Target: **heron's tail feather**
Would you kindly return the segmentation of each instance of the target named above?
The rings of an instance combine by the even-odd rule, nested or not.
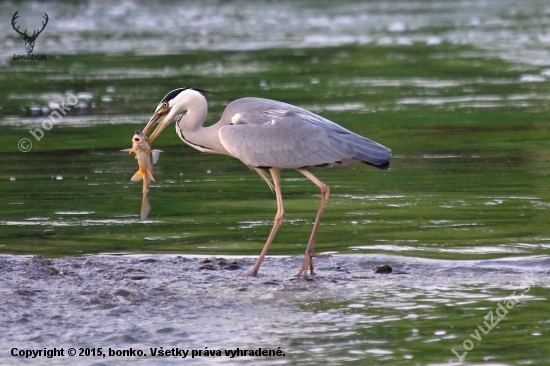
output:
[[[354,153],[354,158],[360,160],[365,163],[383,169],[387,169],[392,155],[391,149],[388,148],[372,140],[356,135],[359,138],[354,138],[347,142],[352,146]]]

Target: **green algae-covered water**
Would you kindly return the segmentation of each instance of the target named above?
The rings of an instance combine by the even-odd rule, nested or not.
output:
[[[300,2],[179,2],[53,3],[27,2],[2,4],[0,87],[0,188],[3,193],[0,202],[0,321],[6,330],[0,337],[2,364],[24,364],[24,358],[10,355],[11,349],[41,349],[45,347],[130,348],[147,350],[148,357],[32,359],[27,364],[169,364],[181,360],[151,357],[150,346],[226,350],[282,347],[286,357],[192,359],[195,363],[334,364],[354,363],[393,364],[546,364],[549,354],[550,189],[550,6],[543,1],[494,1]],[[119,151],[130,146],[134,130],[143,128],[162,97],[170,90],[185,86],[210,90],[208,124],[216,122],[229,101],[249,95],[275,99],[304,107],[393,149],[391,170],[382,171],[363,165],[311,170],[332,189],[315,250],[333,255],[330,260],[316,260],[319,275],[312,280],[294,279],[309,237],[320,196],[317,188],[297,172],[282,172],[282,186],[286,217],[258,279],[243,279],[269,234],[276,208],[274,196],[260,177],[234,158],[203,154],[185,145],[169,127],[153,144],[162,151],[149,197],[152,209],[147,222],[140,222],[141,184],[129,182],[137,167],[135,158]],[[25,54],[24,43],[9,24],[16,9],[23,27],[31,29],[48,13],[50,21],[36,42],[34,53],[48,56],[45,61],[16,61],[13,55]],[[239,258],[240,271],[201,271],[200,259],[206,257]],[[388,262],[395,270],[391,275],[373,275],[372,267]],[[44,255],[48,264],[29,255]],[[164,305],[167,311],[149,316]]]

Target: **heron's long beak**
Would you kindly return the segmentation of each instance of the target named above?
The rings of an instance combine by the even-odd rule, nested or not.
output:
[[[167,121],[166,118],[167,113],[155,113],[144,128],[142,133],[145,135],[149,132],[158,120],[161,119],[158,123],[158,127],[154,130],[149,138],[149,141],[152,142],[169,123],[171,121]]]

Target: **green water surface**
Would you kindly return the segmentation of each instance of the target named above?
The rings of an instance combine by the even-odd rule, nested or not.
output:
[[[137,165],[134,159],[118,151],[129,146],[134,129],[142,129],[165,92],[184,86],[204,88],[228,97],[208,95],[211,107],[207,124],[215,122],[229,100],[249,95],[281,100],[313,110],[347,128],[392,148],[394,156],[388,172],[362,165],[313,170],[332,190],[316,247],[321,251],[348,253],[358,246],[405,244],[411,251],[422,250],[426,256],[445,258],[481,258],[522,253],[542,255],[550,244],[548,182],[550,154],[547,98],[532,97],[549,95],[548,83],[521,83],[521,73],[499,60],[461,58],[468,48],[455,46],[419,47],[374,46],[247,52],[192,52],[175,56],[95,55],[60,56],[42,63],[11,62],[10,67],[0,69],[4,132],[0,138],[3,149],[0,178],[3,200],[0,252],[56,256],[114,252],[253,254],[260,250],[270,229],[276,206],[274,197],[262,180],[237,160],[229,157],[202,154],[183,144],[169,127],[153,146],[164,151],[155,171],[156,181],[149,194],[153,209],[146,224],[135,221],[140,208],[140,184],[128,182]],[[320,198],[316,187],[294,171],[283,172],[283,189],[287,218],[272,248],[272,254],[299,254],[304,248]],[[42,96],[56,92],[60,99],[83,92],[93,94],[87,108],[73,108],[48,131],[42,125],[50,113],[32,117],[29,107],[43,104]],[[138,78],[118,76],[129,64],[145,76]],[[18,151],[19,139],[27,138],[34,144],[29,152]],[[198,76],[196,69],[205,64],[218,65]],[[28,132],[40,128],[44,136],[38,141]],[[476,247],[495,247],[499,252],[475,251]],[[102,102],[102,95],[111,95],[112,101]],[[158,77],[163,71],[172,70],[167,77]]]

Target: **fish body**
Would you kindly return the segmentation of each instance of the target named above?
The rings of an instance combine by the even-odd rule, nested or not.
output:
[[[131,181],[136,182],[143,180],[143,187],[142,194],[143,194],[141,211],[140,216],[141,220],[145,220],[150,210],[150,206],[147,194],[149,190],[150,182],[155,180],[152,173],[153,169],[153,165],[158,161],[159,154],[163,151],[157,150],[152,150],[149,140],[141,131],[136,131],[132,139],[132,148],[121,150],[130,154],[135,154],[138,161],[138,171],[132,176]]]

